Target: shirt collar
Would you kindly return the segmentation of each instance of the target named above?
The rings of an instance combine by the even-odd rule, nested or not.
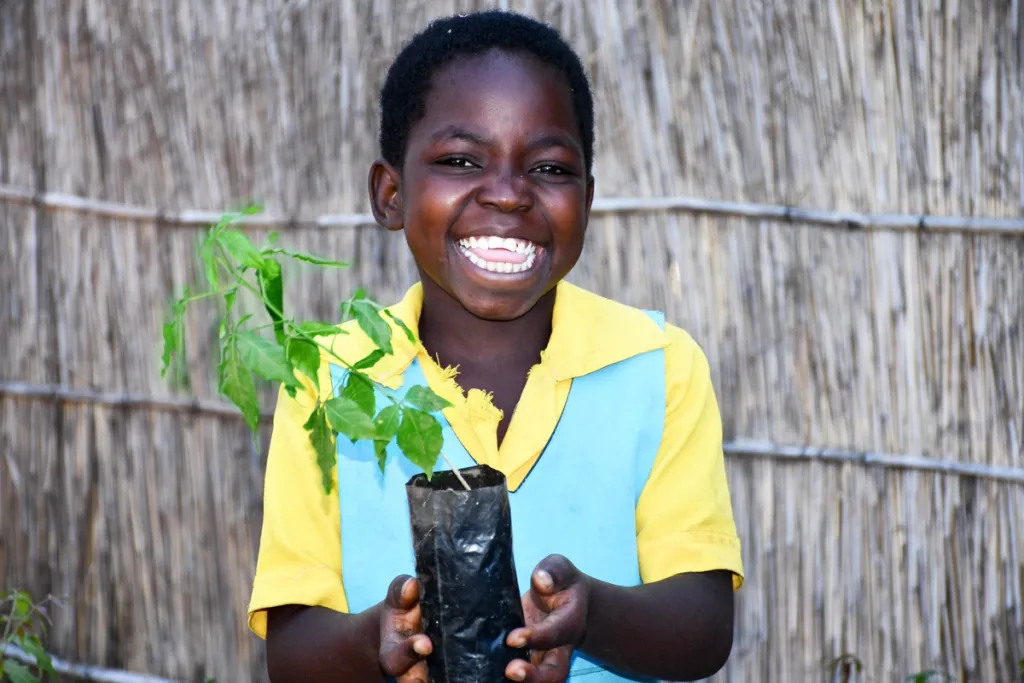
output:
[[[542,352],[541,363],[550,369],[556,380],[567,380],[585,375],[639,354],[666,347],[669,341],[660,326],[641,310],[616,302],[562,280],[557,286],[552,325],[552,334],[547,348]],[[416,282],[399,302],[387,308],[389,312],[406,324],[417,341],[410,341],[403,330],[391,319],[393,354],[386,356],[365,372],[374,380],[387,386],[398,385],[400,376],[419,354],[427,355],[419,340],[418,325],[423,299],[422,283]],[[372,343],[359,329],[353,329],[351,334],[334,338],[343,341],[352,357],[363,357],[373,348]]]

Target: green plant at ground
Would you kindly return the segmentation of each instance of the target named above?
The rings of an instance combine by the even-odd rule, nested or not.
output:
[[[39,603],[34,602],[28,593],[16,590],[0,593],[0,681],[8,681],[12,683],[37,683],[47,676],[56,681],[56,676],[49,656],[42,645],[41,635],[45,635],[47,626],[50,622],[47,612],[47,605],[55,600],[49,598]],[[31,668],[21,662],[9,657],[12,645],[35,658],[36,666]]]
[[[381,471],[385,465],[388,445],[395,440],[401,454],[430,477],[440,455],[443,441],[440,423],[433,414],[451,404],[424,385],[412,387],[401,397],[386,387],[375,385],[364,372],[393,351],[391,320],[413,343],[417,340],[407,325],[359,290],[339,306],[340,323],[353,319],[377,348],[352,364],[337,355],[327,341],[346,332],[336,323],[313,320],[299,320],[286,314],[282,263],[286,258],[316,268],[344,268],[349,264],[279,247],[274,232],[261,247],[254,244],[244,232],[230,226],[244,217],[259,212],[256,206],[225,215],[206,234],[196,254],[206,279],[206,290],[194,294],[188,290],[172,305],[170,315],[163,328],[162,375],[182,380],[185,369],[185,314],[190,305],[210,299],[218,306],[218,383],[220,392],[240,410],[250,430],[257,436],[260,413],[255,378],[278,383],[294,398],[303,375],[319,390],[321,360],[325,357],[349,370],[343,387],[333,387],[329,401],[318,400],[304,425],[315,451],[325,492],[331,492],[336,440],[341,435],[353,442],[372,441]],[[240,296],[253,298],[266,319],[256,323],[254,314],[238,314]],[[377,406],[378,394],[386,400],[385,406]]]

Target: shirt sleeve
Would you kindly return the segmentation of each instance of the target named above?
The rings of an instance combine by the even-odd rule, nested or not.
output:
[[[340,512],[335,469],[331,494],[325,494],[313,447],[303,426],[315,406],[317,394],[311,383],[303,377],[304,387],[293,399],[281,389],[274,417],[265,476],[262,529],[256,570],[248,613],[250,629],[261,638],[266,638],[268,608],[289,604],[326,607],[341,612],[348,612],[341,574]],[[330,386],[330,376],[327,370],[320,379],[321,386]]]
[[[744,581],[741,548],[734,521],[724,462],[722,423],[706,356],[694,340],[681,328],[665,325],[670,344],[665,350],[666,370],[666,415],[662,442],[647,483],[641,493],[636,510],[638,552],[642,579],[647,584],[681,573],[727,570],[732,572],[734,589],[738,590]]]

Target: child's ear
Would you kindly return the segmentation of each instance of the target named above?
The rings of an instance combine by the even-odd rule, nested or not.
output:
[[[401,177],[397,170],[381,158],[373,163],[369,171],[368,186],[372,212],[377,223],[390,230],[402,230],[404,223],[404,216],[401,197]]]

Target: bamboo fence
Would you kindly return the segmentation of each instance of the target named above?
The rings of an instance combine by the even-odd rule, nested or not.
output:
[[[569,279],[631,304],[659,308],[694,335],[708,354],[725,423],[730,485],[749,578],[739,597],[736,642],[730,662],[715,681],[834,681],[833,662],[850,654],[863,665],[848,681],[888,681],[931,668],[965,681],[1012,682],[1024,653],[1024,235],[1024,6],[1020,1],[848,0],[564,0],[506,3],[556,24],[579,49],[593,78],[598,100],[598,202],[583,260]],[[264,457],[213,387],[210,342],[216,332],[200,312],[192,319],[190,392],[172,393],[158,375],[160,326],[169,296],[196,278],[191,255],[204,225],[220,210],[256,197],[280,220],[284,243],[354,261],[350,270],[324,277],[288,270],[291,309],[325,319],[356,285],[385,301],[398,297],[416,275],[401,238],[367,224],[364,171],[374,155],[375,95],[388,62],[404,39],[431,17],[491,4],[455,1],[201,0],[28,0],[0,3],[0,394],[0,584],[64,597],[50,642],[64,663],[144,672],[171,680],[266,681],[262,644],[245,630],[244,616],[258,544]]]

